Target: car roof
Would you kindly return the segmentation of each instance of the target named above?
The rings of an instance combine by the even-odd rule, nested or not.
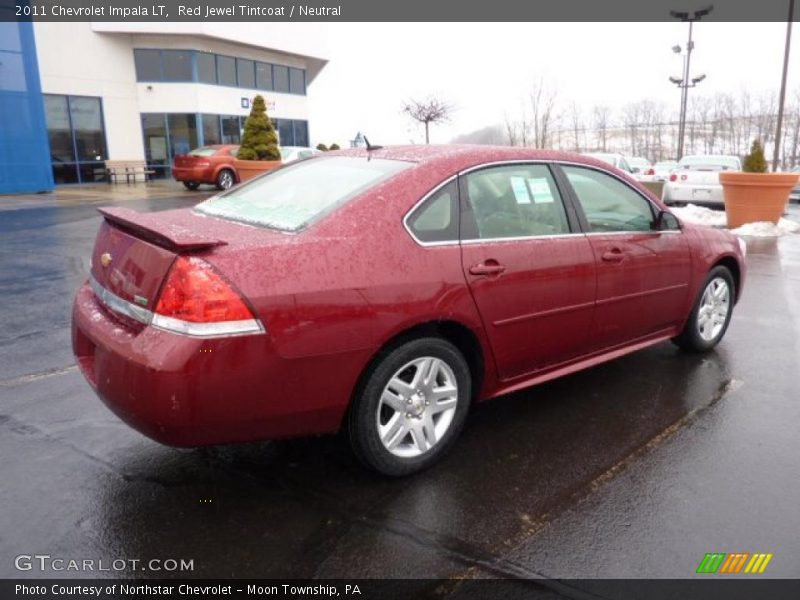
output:
[[[333,155],[400,160],[438,167],[454,172],[487,163],[524,160],[545,161],[557,161],[583,164],[601,168],[605,170],[614,169],[611,165],[588,156],[570,152],[519,147],[482,145],[454,145],[415,145],[389,146],[369,151],[365,148],[354,148],[325,153],[327,155]]]

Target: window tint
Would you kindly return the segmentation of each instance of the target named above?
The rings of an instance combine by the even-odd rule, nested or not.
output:
[[[164,50],[162,54],[163,64],[163,73],[165,81],[193,81],[192,52],[183,50]]]
[[[476,231],[463,231],[461,237],[488,239],[553,235],[569,233],[569,226],[562,201],[548,167],[544,165],[517,165],[488,168],[468,174],[465,179],[467,196]]]
[[[162,79],[161,70],[160,50],[142,49],[135,49],[134,54],[135,68],[138,81],[159,81]]]
[[[289,71],[288,67],[275,65],[273,67],[273,72],[274,90],[278,92],[289,92]]]
[[[256,62],[256,88],[263,90],[273,90],[272,77],[272,65],[266,63]]]
[[[413,165],[405,161],[344,157],[323,157],[295,163],[241,185],[222,195],[213,197],[197,207],[199,211],[222,218],[254,224],[285,231],[300,231],[316,218],[333,210],[355,196]]]
[[[251,88],[255,88],[255,80],[254,61],[243,59],[236,59],[237,66],[238,84],[240,87]]]
[[[446,185],[430,197],[409,216],[407,223],[416,238],[423,242],[458,241],[457,204],[457,183],[453,181]]]
[[[289,92],[295,94],[305,94],[305,75],[303,70],[295,68],[289,68]]]
[[[222,85],[231,86],[236,86],[236,62],[234,58],[225,56],[221,56],[217,55],[217,69],[218,83]]]
[[[215,55],[210,53],[198,52],[197,55],[197,63],[198,81],[204,83],[217,83]]]
[[[643,197],[625,183],[607,174],[587,168],[568,166],[562,166],[564,171],[576,194],[592,232],[618,231],[651,231],[654,216],[650,203]]]

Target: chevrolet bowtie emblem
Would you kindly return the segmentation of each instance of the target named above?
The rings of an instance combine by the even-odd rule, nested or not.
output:
[[[104,267],[108,267],[108,266],[112,261],[112,256],[111,254],[106,252],[101,255],[100,260],[102,266]]]

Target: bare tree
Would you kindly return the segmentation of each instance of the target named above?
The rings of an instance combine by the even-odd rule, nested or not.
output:
[[[581,136],[583,132],[583,118],[580,106],[574,100],[570,106],[570,117],[573,141],[572,148],[575,152],[581,152],[582,144]]]
[[[601,152],[607,152],[608,138],[608,131],[610,123],[610,118],[611,112],[609,107],[602,105],[593,107],[593,126],[597,135]]]
[[[637,155],[638,143],[639,124],[641,111],[641,104],[637,102],[626,104],[623,110],[623,124],[627,131],[629,138],[629,145],[628,149],[630,155]]]
[[[405,103],[402,108],[402,112],[406,114],[414,120],[424,125],[425,129],[425,143],[429,145],[429,125],[445,122],[449,120],[452,110],[452,106],[443,100],[433,97],[429,97],[424,100],[410,100]]]
[[[540,77],[539,81],[533,85],[530,95],[530,100],[532,112],[533,145],[537,148],[544,148],[550,146],[552,132],[556,125],[557,119],[555,112],[555,107],[557,95],[556,90],[545,83],[544,79]]]

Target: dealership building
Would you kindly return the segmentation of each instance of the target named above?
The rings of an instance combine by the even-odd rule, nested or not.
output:
[[[238,143],[254,95],[264,95],[269,113],[277,129],[281,145],[309,146],[311,125],[307,89],[326,64],[323,27],[314,23],[52,23],[48,22],[22,23],[0,22],[0,193],[45,191],[59,184],[105,181],[105,160],[143,161],[161,177],[168,176],[172,157],[205,144]]]

